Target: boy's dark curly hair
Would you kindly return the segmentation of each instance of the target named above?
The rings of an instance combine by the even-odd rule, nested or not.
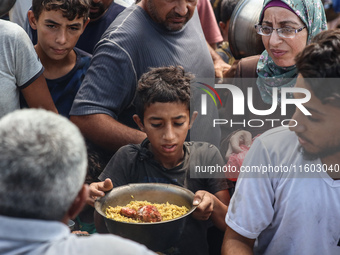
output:
[[[335,101],[340,102],[340,83],[339,85],[340,77],[340,30],[326,30],[315,36],[310,44],[306,46],[304,50],[296,56],[296,64],[298,71],[303,77],[306,83],[310,85],[316,97],[317,97],[324,103],[330,102],[330,99],[334,103]]]
[[[33,0],[32,3],[32,10],[34,14],[34,17],[38,20],[43,10],[52,11],[50,10],[58,11],[56,10],[61,10],[63,14],[63,17],[67,18],[69,20],[74,20],[75,18],[79,18],[83,17],[85,23],[89,16],[90,4],[90,0]]]
[[[136,111],[139,117],[143,122],[145,108],[149,106],[153,103],[160,102],[164,103],[171,102],[179,102],[187,105],[189,111],[190,109],[190,86],[192,81],[194,77],[193,75],[184,71],[183,67],[179,66],[171,66],[167,67],[150,68],[150,71],[142,75],[138,83],[137,94],[135,101]]]

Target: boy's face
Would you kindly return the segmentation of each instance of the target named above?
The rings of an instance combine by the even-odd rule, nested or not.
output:
[[[340,108],[329,104],[328,103],[324,104],[315,95],[308,84],[304,80],[300,74],[297,80],[296,87],[307,89],[311,92],[311,99],[306,103],[302,105],[313,115],[306,116],[297,108],[292,118],[298,122],[297,127],[290,127],[290,130],[295,132],[298,137],[300,144],[303,149],[303,152],[306,158],[313,159],[320,157],[324,161],[333,158],[340,159],[340,122],[339,118],[340,114]],[[300,93],[294,93],[294,98],[300,98],[305,96]]]
[[[148,138],[150,141],[151,151],[153,152],[155,160],[161,163],[164,167],[169,168],[175,167],[177,165],[182,161],[184,155],[183,144],[185,140],[192,123],[190,123],[190,113],[186,104],[174,102],[168,103],[164,103],[156,102],[147,107],[144,112],[144,123],[143,125],[137,115],[134,116],[135,122],[139,125],[140,129],[146,133]]]
[[[75,19],[71,21],[64,17],[62,11],[59,10],[55,11],[54,10],[50,11],[43,10],[38,21],[34,17],[33,12],[29,11],[28,15],[32,28],[37,30],[38,39],[37,46],[38,50],[42,50],[44,54],[48,56],[51,60],[60,60],[65,58],[72,51],[76,44],[80,36],[84,30],[88,22],[88,21],[84,23],[83,17]]]

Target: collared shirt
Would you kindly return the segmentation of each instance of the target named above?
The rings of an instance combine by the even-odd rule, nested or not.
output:
[[[97,254],[110,255],[108,254],[133,255],[137,254],[152,255],[154,253],[146,249],[146,247],[125,239],[112,235],[104,235],[94,234],[87,237],[79,237],[71,233],[68,227],[64,224],[60,222],[17,218],[0,216],[0,254],[5,255],[15,255],[19,254],[34,255],[44,254],[45,255],[52,255]]]

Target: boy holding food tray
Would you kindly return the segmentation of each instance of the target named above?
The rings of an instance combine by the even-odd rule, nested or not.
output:
[[[176,249],[178,253],[187,255],[194,254],[208,254],[207,229],[212,223],[223,231],[226,226],[224,220],[230,198],[228,190],[232,185],[228,180],[211,175],[206,179],[191,170],[198,166],[223,166],[223,160],[216,146],[203,142],[185,142],[189,130],[193,124],[198,112],[194,112],[190,119],[190,85],[193,79],[192,75],[185,72],[183,68],[179,66],[153,68],[142,76],[138,83],[137,96],[135,101],[137,112],[133,117],[139,128],[147,134],[147,138],[139,145],[127,145],[118,150],[99,177],[102,182],[92,183],[90,187],[90,197],[88,202],[93,204],[95,198],[104,196],[104,192],[116,187],[132,183],[169,183],[184,187],[195,193],[194,204],[197,208],[189,219]],[[102,217],[101,222],[97,221],[97,230],[101,232]]]

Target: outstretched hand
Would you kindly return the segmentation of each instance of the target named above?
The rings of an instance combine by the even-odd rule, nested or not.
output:
[[[90,205],[93,206],[95,201],[98,197],[103,197],[105,194],[105,192],[110,191],[113,187],[112,181],[108,178],[104,180],[106,181],[91,183],[89,187],[90,187],[89,196],[86,202]]]

